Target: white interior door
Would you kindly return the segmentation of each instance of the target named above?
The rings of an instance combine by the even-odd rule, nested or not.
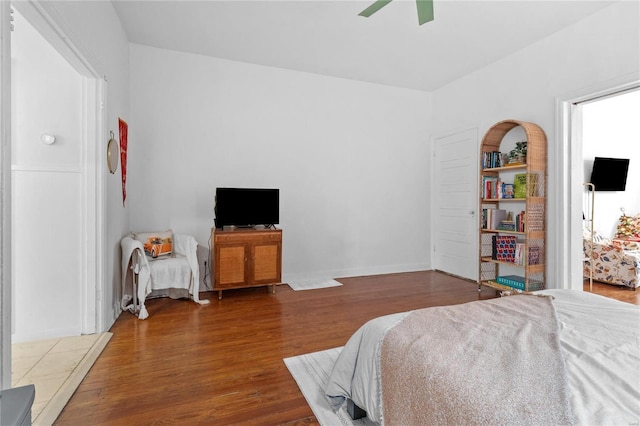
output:
[[[434,212],[434,265],[435,269],[469,279],[476,280],[478,272],[478,220],[477,216],[478,202],[478,138],[477,129],[471,129],[435,139],[434,176],[432,189]]]

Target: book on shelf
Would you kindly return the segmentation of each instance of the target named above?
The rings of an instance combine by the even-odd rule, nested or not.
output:
[[[497,252],[496,243],[497,235],[494,235],[491,237],[492,241],[492,246],[491,255],[491,259],[496,260],[497,260]]]
[[[483,229],[491,229],[493,230],[497,229],[501,222],[505,219],[507,214],[506,210],[500,209],[494,209],[486,208],[482,210],[482,219]]]
[[[525,255],[526,247],[525,243],[519,242],[517,242],[514,257],[514,263],[518,265],[522,266],[526,265],[524,261],[526,257]]]
[[[508,183],[503,183],[502,186],[502,191],[503,197],[501,198],[510,199],[515,198],[515,193],[514,184]]]
[[[515,198],[515,185],[512,183],[506,183],[501,181],[498,177],[490,176],[483,176],[482,181],[482,198],[487,199],[511,199]]]
[[[516,215],[515,220],[515,230],[518,232],[525,232],[525,211],[522,211]]]
[[[490,176],[483,176],[482,181],[482,198],[486,199],[490,199],[497,198],[497,192],[498,178]]]
[[[514,220],[508,220],[504,219],[506,220],[502,220],[496,229],[498,230],[507,231],[516,231],[516,224]]]
[[[498,276],[495,281],[499,284],[514,288],[520,290],[526,290],[526,281],[525,277],[520,276],[516,275],[509,275],[505,276]],[[543,289],[544,287],[542,282],[537,280],[533,280],[529,279],[529,286],[528,291],[534,291]]]
[[[503,157],[501,152],[497,151],[491,151],[489,152],[483,152],[482,157],[482,163],[481,165],[482,169],[494,168],[503,167]]]
[[[527,173],[523,173],[514,175],[514,198],[526,198],[528,194],[530,196],[534,196],[535,192],[535,188],[537,181],[537,175],[533,173],[525,174]],[[528,192],[527,189],[527,176],[529,177],[528,188]]]
[[[531,246],[529,247],[528,260],[528,264],[531,265],[536,265],[540,263],[540,247],[536,246]]]
[[[516,249],[516,237],[514,236],[497,235],[495,240],[496,260],[505,262],[509,262],[513,263],[514,261]]]

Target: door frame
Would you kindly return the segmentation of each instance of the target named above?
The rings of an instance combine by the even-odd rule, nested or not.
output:
[[[0,389],[7,389],[11,387],[11,315],[11,213],[12,209],[11,202],[11,82],[11,47],[10,36],[11,8],[8,2],[0,1],[0,158],[0,307]]]
[[[582,118],[580,104],[611,96],[640,87],[640,80],[636,72],[615,79],[556,97],[556,139],[559,143],[553,145],[553,155],[549,158],[555,158],[554,170],[559,182],[556,193],[555,202],[556,206],[554,226],[547,231],[560,238],[549,240],[555,243],[556,262],[554,271],[547,271],[550,277],[554,277],[557,284],[555,288],[583,289],[582,246],[582,204],[584,169],[582,154]]]
[[[88,335],[104,329],[104,287],[106,280],[106,254],[104,248],[106,237],[106,179],[102,172],[106,154],[104,149],[99,149],[103,144],[101,135],[105,134],[106,110],[105,100],[106,82],[94,69],[56,22],[53,17],[54,9],[46,9],[42,2],[17,2],[14,6],[23,16],[69,63],[81,75],[83,82],[82,129],[84,141],[82,148],[82,228],[83,242],[81,273],[81,280],[84,284],[81,289],[81,332]]]
[[[12,282],[11,273],[11,128],[11,36],[10,31],[11,9],[15,8],[71,65],[83,77],[83,90],[82,121],[84,142],[82,156],[82,193],[81,197],[83,244],[82,251],[81,280],[84,284],[82,288],[81,329],[82,335],[102,331],[104,327],[104,287],[106,283],[106,253],[104,248],[106,239],[106,179],[103,171],[106,154],[102,148],[105,133],[106,113],[106,80],[100,76],[60,27],[49,11],[56,11],[41,2],[23,1],[12,4],[0,0],[0,135],[2,139],[0,149],[0,196],[2,200],[0,215],[0,343],[0,387],[11,388],[11,336],[12,332],[11,291]]]

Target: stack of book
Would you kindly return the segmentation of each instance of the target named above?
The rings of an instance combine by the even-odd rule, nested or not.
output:
[[[482,181],[483,186],[482,187],[482,198],[487,199],[493,199],[498,198],[498,178],[489,176],[483,176]]]
[[[520,276],[514,275],[510,275],[506,276],[498,276],[496,280],[497,283],[506,286],[511,287],[515,289],[533,291],[542,290],[544,287],[543,283],[540,281],[530,279],[528,283],[528,289],[526,289],[526,282],[525,278]]]
[[[501,187],[502,187],[502,196],[501,198],[507,199],[511,199],[515,197],[515,189],[514,184],[508,183],[503,183]]]
[[[493,151],[489,152],[483,152],[481,164],[482,169],[502,167],[503,165],[502,154],[498,151]]]
[[[502,182],[499,178],[491,176],[483,176],[482,181],[482,198],[487,199],[510,199],[515,198],[515,185],[511,183],[506,183]]]
[[[524,232],[525,230],[525,211],[522,211],[516,215],[515,222],[515,230],[519,232]]]
[[[515,221],[511,220],[505,220],[507,219],[503,220],[502,220],[496,229],[498,230],[507,231],[515,231],[516,229],[516,225]]]
[[[501,209],[492,209],[486,208],[482,210],[482,229],[497,229],[500,224],[506,217],[508,211]]]

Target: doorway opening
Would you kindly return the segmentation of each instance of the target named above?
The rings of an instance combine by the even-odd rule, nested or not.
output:
[[[610,239],[615,235],[619,217],[622,212],[632,216],[640,213],[640,128],[637,124],[637,120],[640,115],[640,90],[631,90],[608,97],[580,104],[583,108],[581,113],[582,119],[582,150],[584,165],[584,182],[591,182],[591,173],[595,157],[628,159],[629,163],[625,191],[594,191],[594,229],[601,235]]]
[[[72,291],[76,292],[71,303],[61,302],[60,308],[73,313],[73,327],[46,328],[46,333],[61,334],[91,334],[103,329],[103,308],[101,298],[105,281],[105,266],[103,243],[106,234],[104,205],[105,182],[100,165],[106,156],[100,148],[103,134],[105,81],[97,74],[38,2],[17,2],[10,7],[15,29],[10,38],[7,27],[2,28],[7,40],[2,46],[3,57],[12,59],[12,63],[3,62],[3,76],[13,74],[13,79],[2,77],[2,93],[12,93],[12,105],[6,105],[3,122],[14,128],[11,133],[3,126],[4,136],[27,141],[15,150],[5,148],[2,164],[3,188],[12,188],[3,199],[2,241],[4,246],[10,245],[12,249],[3,251],[12,255],[2,257],[2,269],[9,272],[12,266],[17,269],[51,267],[46,257],[56,255],[69,257],[80,266],[74,267]],[[34,338],[46,338],[47,334],[38,335],[35,327],[24,331],[16,317],[41,310],[41,300],[35,300],[21,291],[13,282],[11,273],[3,273],[1,285],[3,320],[0,335],[2,349],[0,359],[2,367],[1,383],[4,388],[11,387],[11,345],[14,333],[22,333],[16,340],[22,341]],[[49,45],[48,60],[35,65],[36,72],[43,71],[39,78],[19,73],[21,57],[19,48],[10,56],[12,39],[19,31],[28,26]],[[53,124],[30,127],[39,107],[48,107],[52,116],[71,104],[77,109],[71,126],[62,132],[52,131]],[[65,62],[70,71],[75,101],[69,104],[66,91],[56,91],[58,80],[49,81],[47,71]],[[44,240],[52,235],[48,228],[59,228],[61,221],[50,218],[51,210],[62,210],[66,211],[75,210],[71,221],[67,217],[60,220],[69,222],[77,221],[69,237],[54,239],[53,243]],[[26,211],[29,217],[35,216],[37,210],[41,210],[37,224],[40,230],[45,229],[44,235],[36,235],[17,219]],[[54,287],[63,284],[58,271],[39,280],[36,285]],[[35,199],[34,195],[42,195],[54,180],[63,187],[63,196],[56,196],[46,193],[44,201]],[[19,111],[25,111],[20,103],[31,97],[41,100],[40,105],[29,105],[26,123]],[[24,80],[31,77],[41,86],[37,89],[24,86]],[[10,238],[14,222],[23,227]],[[54,117],[49,123],[64,121],[62,117]],[[28,304],[28,311],[22,312],[18,306]],[[65,247],[69,242],[77,244],[75,248]],[[56,93],[52,100],[46,96],[52,92]],[[49,305],[61,301],[45,300]],[[20,248],[20,253],[14,253],[13,248]],[[3,7],[3,13],[10,13]]]
[[[556,253],[558,260],[556,270],[551,272],[550,276],[555,276],[560,288],[583,289],[583,251],[582,246],[584,182],[589,180],[586,176],[592,169],[585,167],[584,126],[584,112],[588,105],[640,90],[640,82],[636,76],[628,76],[616,82],[610,82],[600,88],[593,88],[585,93],[571,95],[563,99],[558,99],[558,128],[555,165],[559,182],[556,201],[558,206],[555,222],[555,228],[559,237],[556,242]]]

